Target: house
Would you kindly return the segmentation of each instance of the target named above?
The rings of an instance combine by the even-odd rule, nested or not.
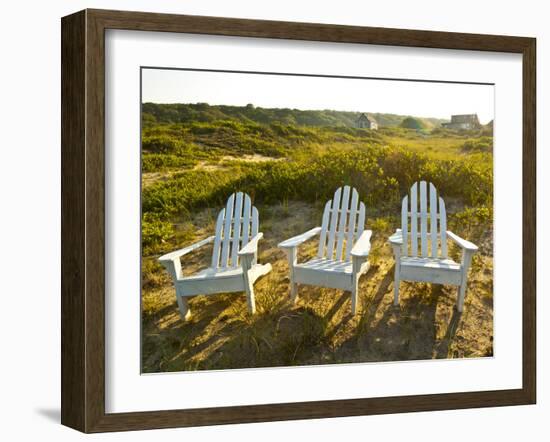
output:
[[[443,128],[458,130],[469,130],[482,128],[478,118],[477,114],[464,114],[462,115],[451,115],[451,123],[442,123]]]
[[[365,128],[374,130],[378,129],[378,124],[374,118],[365,114],[366,113],[361,113],[357,119],[356,122],[356,127],[359,128]]]

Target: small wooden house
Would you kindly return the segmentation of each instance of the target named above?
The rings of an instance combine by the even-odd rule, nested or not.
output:
[[[374,118],[365,114],[366,113],[361,113],[357,119],[356,122],[356,127],[359,128],[365,128],[374,130],[378,129],[378,124]]]
[[[479,129],[481,126],[477,114],[465,114],[461,115],[451,115],[451,122],[441,124],[444,128],[456,130],[466,130]]]

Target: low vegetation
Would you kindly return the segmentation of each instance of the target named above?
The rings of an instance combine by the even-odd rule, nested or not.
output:
[[[147,372],[434,358],[487,356],[492,354],[492,216],[493,193],[492,134],[486,130],[458,132],[437,128],[438,120],[422,119],[422,129],[401,127],[405,117],[388,116],[378,131],[353,128],[354,113],[205,105],[143,105],[142,279],[143,371]],[[161,254],[189,244],[213,233],[215,216],[229,194],[237,190],[249,192],[260,212],[260,225],[266,239],[260,244],[260,261],[273,263],[273,271],[255,285],[258,314],[248,316],[244,294],[227,294],[209,297],[197,296],[190,301],[193,317],[187,323],[180,321],[171,280],[155,259]],[[355,185],[367,207],[367,227],[374,231],[370,270],[360,284],[361,314],[351,318],[348,293],[314,287],[301,287],[298,305],[290,305],[288,298],[288,268],[283,254],[276,246],[278,242],[319,224],[323,203],[343,184]],[[457,290],[452,287],[402,282],[400,308],[392,308],[393,260],[386,238],[399,224],[400,202],[412,183],[421,179],[433,182],[446,200],[451,229],[482,246],[474,258],[464,312],[460,317],[453,308]],[[186,274],[208,266],[210,249],[206,247],[185,258],[183,267]],[[301,252],[304,258],[314,253],[315,242],[307,243]]]

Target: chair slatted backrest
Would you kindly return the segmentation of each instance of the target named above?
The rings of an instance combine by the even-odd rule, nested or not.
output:
[[[258,233],[259,217],[257,208],[252,206],[250,196],[242,192],[238,192],[233,194],[229,197],[225,208],[220,211],[217,219],[212,259],[212,268],[232,268],[237,267],[241,264],[238,255],[239,250],[243,247]]]
[[[402,255],[426,258],[447,258],[446,221],[446,215],[445,204],[442,198],[437,196],[437,190],[433,184],[422,181],[414,183],[410,190],[410,195],[403,198],[402,203],[402,232],[403,238]]]
[[[365,207],[364,203],[359,201],[359,196],[357,190],[347,185],[336,190],[333,199],[328,201],[325,205],[322,222],[322,227],[318,251],[318,257],[343,261],[349,261],[351,257],[351,250],[356,241],[363,232],[365,223]]]

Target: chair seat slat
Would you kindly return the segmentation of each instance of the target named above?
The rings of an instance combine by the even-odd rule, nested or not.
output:
[[[234,216],[232,222],[232,233],[229,238],[231,242],[231,260],[230,265],[235,266],[239,265],[238,252],[241,247],[240,241],[241,237],[241,230],[242,226],[241,222],[243,201],[243,193],[239,191],[236,195],[236,199],[234,209]]]
[[[447,228],[446,221],[446,212],[444,200],[440,196],[439,201],[439,210],[441,215],[440,222],[441,247],[441,258],[447,258],[447,237],[446,232]]]
[[[438,219],[437,192],[435,187],[431,182],[429,187],[430,199],[430,220],[431,242],[431,252],[430,256],[436,259],[438,250],[438,238],[439,234],[438,229]]]
[[[337,240],[336,255],[336,260],[341,260],[343,255],[343,251],[346,231],[346,227],[348,224],[349,204],[350,187],[345,185],[341,201],[341,213],[337,229],[336,236]]]
[[[411,215],[410,219],[411,227],[411,255],[415,257],[418,253],[418,247],[417,224],[417,211],[418,207],[417,202],[417,183],[414,183],[411,189]]]
[[[427,185],[426,181],[420,181],[420,226],[421,248],[421,254],[425,259],[428,255],[427,227],[428,214],[427,211]]]
[[[341,194],[343,188],[339,188],[335,193],[333,199],[332,207],[333,209],[330,218],[330,226],[329,230],[326,257],[329,259],[333,259],[335,242],[336,230],[338,222],[338,218]]]
[[[225,213],[225,217],[223,230],[222,249],[220,267],[227,267],[230,253],[230,242],[229,238],[231,235],[231,223],[233,216],[233,211],[235,196],[233,193],[229,198],[226,205]]]
[[[354,187],[352,190],[352,198],[350,207],[349,220],[347,225],[345,229],[345,233],[347,233],[346,249],[345,258],[344,256],[345,261],[349,261],[352,247],[355,241],[358,237],[356,229],[356,223],[358,203],[358,192]]]
[[[220,265],[221,245],[221,233],[224,221],[225,213],[225,208],[219,212],[216,225],[215,234],[215,239],[213,248],[213,252],[211,264],[212,268],[216,268]]]

